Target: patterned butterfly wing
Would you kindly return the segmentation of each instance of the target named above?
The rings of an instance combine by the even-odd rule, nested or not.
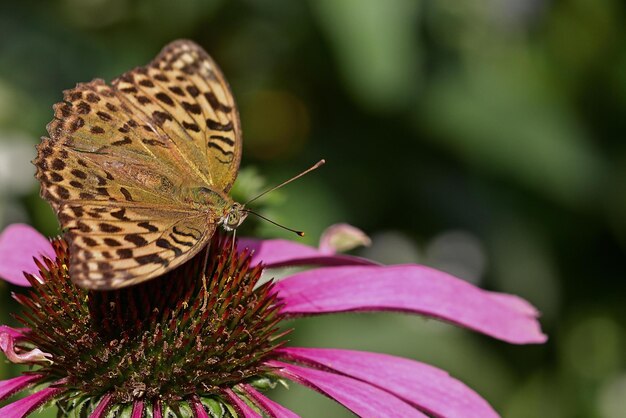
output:
[[[216,223],[207,224],[206,216],[202,214],[190,216],[188,212],[162,208],[120,207],[103,206],[92,204],[77,206],[63,204],[59,216],[66,219],[67,237],[72,243],[70,272],[72,280],[80,286],[92,289],[105,289],[118,288],[143,281],[147,277],[156,277],[178,266],[204,246],[215,232]],[[150,221],[133,222],[132,219],[150,219]]]
[[[38,148],[37,176],[42,186],[42,196],[48,200],[57,213],[70,245],[70,275],[81,287],[102,289],[116,288],[144,281],[162,274],[186,261],[202,249],[214,232],[218,215],[216,208],[204,207],[193,200],[188,191],[197,187],[209,188],[223,195],[229,190],[236,176],[241,155],[241,137],[238,117],[232,95],[217,66],[201,48],[189,41],[177,41],[167,46],[151,64],[126,73],[109,86],[99,79],[64,92],[64,101],[55,105],[55,118],[48,126],[49,138],[44,138]]]
[[[140,111],[147,119],[146,123],[152,127],[157,135],[164,135],[170,138],[183,155],[189,158],[188,164],[214,188],[228,192],[235,180],[241,157],[242,146],[240,122],[234,99],[223,75],[215,63],[203,49],[191,41],[182,40],[174,42],[164,48],[154,61],[147,66],[127,73],[112,82],[129,106]]]

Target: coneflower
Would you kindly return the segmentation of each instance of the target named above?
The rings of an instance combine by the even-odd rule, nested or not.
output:
[[[322,250],[281,240],[241,240],[234,251],[230,239],[218,234],[210,244],[208,264],[201,255],[164,276],[134,287],[104,292],[89,292],[74,285],[68,274],[68,248],[60,238],[49,241],[27,225],[11,225],[0,236],[0,276],[12,283],[32,287],[27,292],[13,295],[23,308],[14,316],[25,328],[0,327],[0,347],[11,362],[32,365],[32,369],[18,377],[0,382],[0,398],[4,399],[32,387],[32,393],[1,408],[0,416],[9,418],[26,416],[41,406],[55,405],[68,417],[293,417],[298,416],[262,394],[284,380],[300,383],[336,400],[361,417],[494,417],[499,415],[479,395],[447,373],[426,364],[382,354],[346,350],[286,347],[288,330],[279,324],[293,317],[351,311],[397,311],[417,313],[451,322],[514,344],[539,343],[546,341],[536,319],[537,311],[521,298],[482,290],[442,272],[419,265],[381,266],[360,258],[338,255],[326,248]],[[293,265],[326,265],[297,273],[278,282],[258,283],[264,269]]]

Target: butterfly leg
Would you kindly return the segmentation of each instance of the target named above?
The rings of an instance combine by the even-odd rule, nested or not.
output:
[[[201,312],[205,312],[208,302],[208,288],[206,271],[208,262],[210,243],[205,246],[204,260],[202,266],[202,280],[203,298],[203,302]]]
[[[235,250],[236,234],[237,230],[235,229],[233,229],[232,241],[231,250],[231,257],[233,253],[234,255]]]

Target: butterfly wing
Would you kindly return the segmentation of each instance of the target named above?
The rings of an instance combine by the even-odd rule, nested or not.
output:
[[[117,89],[131,108],[136,109],[146,118],[143,122],[151,127],[157,134],[169,137],[180,151],[188,160],[188,164],[201,176],[205,178],[208,185],[216,189],[228,192],[235,180],[240,162],[242,149],[241,132],[239,117],[232,94],[223,75],[217,65],[203,49],[191,41],[183,40],[171,43],[147,66],[127,73],[112,82],[113,86]]]
[[[67,237],[71,243],[70,256],[70,276],[77,285],[92,289],[113,289],[138,283],[149,277],[156,277],[178,266],[201,250],[209,240],[215,231],[216,223],[208,223],[205,216],[199,215],[190,217],[187,212],[143,207],[115,207],[90,204],[79,206],[64,203],[59,213],[67,228]],[[151,219],[148,221],[137,222],[132,219]]]
[[[74,89],[64,92],[64,101],[55,105],[55,118],[48,126],[49,138],[43,138],[35,163],[42,188],[42,196],[48,200],[57,213],[70,245],[70,273],[73,280],[87,288],[115,288],[150,279],[166,272],[192,257],[204,246],[215,230],[216,213],[210,208],[201,208],[184,192],[195,187],[206,187],[225,192],[229,190],[236,176],[241,155],[241,139],[238,116],[232,96],[217,66],[200,47],[188,41],[178,41],[170,45],[149,65],[127,73],[108,86],[101,80],[80,84]],[[177,236],[174,228],[186,234],[183,238]],[[141,238],[125,240],[138,234]],[[113,242],[124,244],[116,248]]]
[[[176,191],[182,186],[180,176],[192,183],[202,184],[202,178],[194,174],[168,139],[143,129],[139,123],[139,116],[130,109],[116,96],[115,91],[101,80],[95,80],[64,92],[64,101],[54,106],[55,118],[47,127],[50,137],[44,138],[38,147],[38,156],[34,162],[37,167],[37,176],[42,186],[42,196],[48,200],[56,211],[64,201],[102,202],[139,202],[150,205],[158,205],[172,201]]]

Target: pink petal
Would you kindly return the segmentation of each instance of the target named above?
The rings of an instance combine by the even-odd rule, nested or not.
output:
[[[23,363],[35,363],[45,361],[49,361],[49,357],[53,355],[44,352],[37,348],[27,351],[23,351],[15,346],[15,345],[23,336],[16,338],[13,337],[15,329],[10,331],[0,331],[0,348],[5,354],[9,361],[16,364]]]
[[[6,333],[16,339],[23,338],[26,333],[30,331],[30,329],[28,328],[15,328],[4,325],[0,325],[0,333]]]
[[[326,254],[334,254],[338,252],[344,252],[360,246],[367,246],[371,245],[371,239],[361,230],[351,225],[344,223],[329,226],[323,233],[320,239],[319,248],[319,252]]]
[[[230,399],[234,404],[237,410],[242,414],[243,418],[263,418],[246,403],[230,389],[226,389],[225,392]]]
[[[42,375],[22,375],[11,379],[0,381],[0,401],[22,390],[28,386],[32,384],[42,377]]]
[[[421,417],[426,418],[426,416],[402,400],[387,392],[362,381],[325,371],[307,368],[277,361],[269,361],[268,365],[279,368],[278,373],[289,379],[313,389],[335,400],[356,414],[360,417]]]
[[[412,404],[421,410],[436,417],[459,418],[495,418],[499,416],[488,403],[472,390],[459,381],[449,376],[447,372],[419,362],[383,354],[347,350],[304,348],[284,348],[277,351],[291,361],[302,361],[316,367],[324,367],[369,383],[389,392]]]
[[[43,256],[54,259],[55,255],[51,243],[42,235],[30,226],[23,224],[12,224],[5,229],[0,235],[0,277],[11,283],[22,286],[30,286],[23,273],[26,272],[34,275],[38,274],[39,270],[33,260],[33,257],[39,258]]]
[[[90,418],[101,418],[104,416],[108,409],[112,398],[111,394],[107,393],[100,401],[97,406],[92,413],[91,412]]]
[[[268,268],[273,268],[289,266],[314,265],[370,265],[377,264],[372,261],[359,257],[344,255],[337,255],[327,254],[313,247],[287,240],[278,239],[268,240],[259,240],[248,238],[243,238],[238,240],[238,249],[248,248],[253,251],[252,261],[252,265],[262,263]]]
[[[283,312],[294,316],[353,311],[396,311],[416,313],[445,320],[511,343],[520,344],[545,342],[547,338],[541,331],[539,323],[534,315],[521,308],[519,301],[490,292],[483,291],[469,283],[437,270],[419,265],[384,266],[351,266],[318,268],[293,275],[275,284],[275,289],[284,304]]]
[[[209,416],[201,402],[198,397],[194,397],[190,402],[192,406],[194,413],[194,417],[197,418],[209,418]]]
[[[133,404],[133,410],[132,408],[131,418],[142,418],[144,409],[144,402],[141,400],[135,400]]]
[[[162,418],[162,408],[161,403],[159,400],[155,400],[153,404],[153,418]]]
[[[527,301],[515,295],[506,294],[494,292],[489,292],[491,297],[507,305],[511,308],[516,310],[520,313],[526,315],[536,317],[540,315],[540,312],[532,305]]]
[[[273,401],[266,397],[251,386],[246,384],[247,385],[243,385],[244,389],[249,396],[254,400],[256,404],[264,410],[269,413],[272,418],[299,418],[298,415],[279,404]]]
[[[11,403],[1,408],[0,409],[0,417],[5,418],[23,418],[48,401],[58,394],[63,391],[63,388],[57,387],[49,387]]]

